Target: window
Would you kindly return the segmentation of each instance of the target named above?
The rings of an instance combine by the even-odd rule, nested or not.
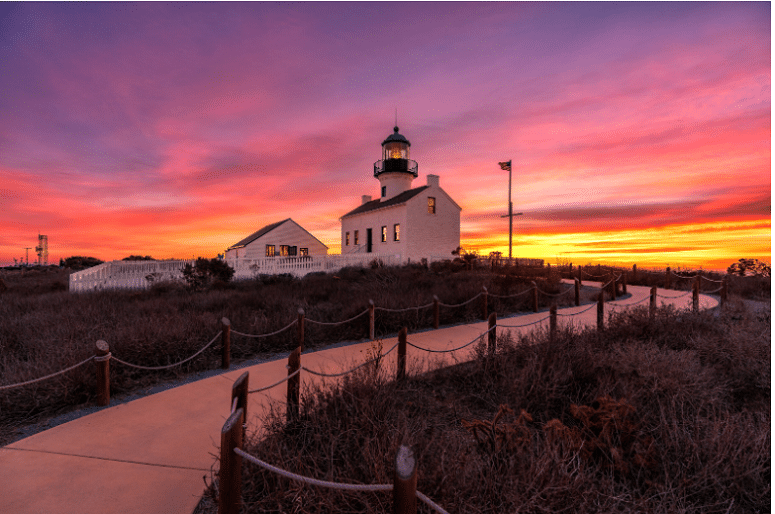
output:
[[[382,242],[386,242],[387,240],[387,226],[382,226],[381,231],[381,240]]]
[[[274,257],[275,255],[275,246],[273,245],[266,245],[266,257]]]
[[[297,254],[297,246],[290,246],[289,249],[289,256],[296,256]]]
[[[359,235],[358,230],[355,230],[354,233],[354,245],[358,245],[359,243]]]
[[[300,255],[303,256],[308,256],[309,254],[308,248],[301,248],[300,251]]]
[[[345,239],[345,246],[349,246],[350,244],[350,233],[348,232],[346,232]]]
[[[386,195],[386,186],[382,186],[381,191],[381,197],[385,197]]]
[[[394,227],[394,241],[400,241],[400,224],[395,224]]]
[[[431,214],[435,214],[436,212],[436,201],[435,197],[428,197],[428,213]]]
[[[290,256],[289,255],[289,246],[287,245],[281,245],[280,248],[280,255],[284,257]]]

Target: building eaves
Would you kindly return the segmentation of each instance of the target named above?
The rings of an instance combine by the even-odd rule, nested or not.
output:
[[[287,218],[287,219],[268,225],[262,228],[256,232],[238,242],[227,249],[228,250],[237,249],[246,246],[252,242],[259,238],[288,221],[292,221],[291,218]]]
[[[398,195],[385,201],[381,201],[380,199],[370,201],[343,215],[340,219],[384,208],[400,205],[405,203],[412,198],[428,188],[427,185],[405,191]]]

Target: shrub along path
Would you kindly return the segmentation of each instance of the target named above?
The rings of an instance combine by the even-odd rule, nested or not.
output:
[[[173,513],[190,514],[198,504],[205,486],[203,478],[209,475],[219,448],[221,427],[230,413],[231,383],[247,370],[250,374],[250,390],[277,382],[287,375],[287,354],[275,360],[241,369],[234,369],[215,376],[122,404],[111,406],[0,448],[0,512],[29,513]],[[302,367],[330,373],[347,370],[367,359],[374,346],[372,342],[360,342],[302,354]],[[487,331],[487,322],[441,328],[409,335],[408,342],[422,348],[446,351],[461,346]],[[284,383],[265,392],[249,395],[249,431],[254,430],[271,404],[283,406],[287,387]],[[410,346],[407,350],[408,373],[417,372],[417,362],[437,366],[467,359],[475,344],[454,353],[428,353]],[[596,325],[597,311],[588,305],[558,309],[558,324]],[[548,316],[548,311],[536,312],[497,320],[504,325],[528,325],[508,330],[529,331],[537,326],[548,327],[548,320],[529,325]],[[649,287],[628,286],[629,295],[606,304],[606,312],[613,308],[611,304],[648,306]],[[679,308],[691,308],[691,298],[673,290],[659,290],[658,305],[671,304]],[[700,308],[709,309],[718,306],[717,299],[700,294]],[[395,345],[397,337],[382,340],[383,353]],[[395,353],[384,358],[384,366],[395,369]],[[313,380],[326,380],[303,373],[303,384]],[[585,288],[601,284],[585,281]]]

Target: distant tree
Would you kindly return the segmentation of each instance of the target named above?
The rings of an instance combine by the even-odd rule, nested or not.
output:
[[[122,261],[146,261],[155,260],[150,256],[130,255],[130,256],[123,258]]]
[[[741,258],[739,261],[734,263],[727,268],[727,273],[732,275],[747,276],[756,276],[771,277],[771,268],[769,264],[762,262],[757,259],[747,259]]]
[[[96,266],[104,262],[94,257],[73,256],[65,259],[60,259],[60,267],[69,268],[75,270],[82,270],[91,267]]]
[[[194,265],[186,264],[182,271],[186,282],[190,290],[200,290],[215,281],[227,282],[231,280],[234,274],[234,269],[229,266],[226,262],[215,258],[212,259],[198,258]]]

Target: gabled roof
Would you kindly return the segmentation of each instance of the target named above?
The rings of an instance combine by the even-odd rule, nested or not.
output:
[[[290,221],[306,232],[327,248],[327,246],[301,226],[290,218],[268,225],[228,248],[227,251],[230,250],[244,247],[283,224]]]
[[[347,213],[341,217],[342,219],[353,215],[393,206],[403,204],[429,187],[427,185],[405,191],[398,195],[385,201],[379,199],[368,202]]]

